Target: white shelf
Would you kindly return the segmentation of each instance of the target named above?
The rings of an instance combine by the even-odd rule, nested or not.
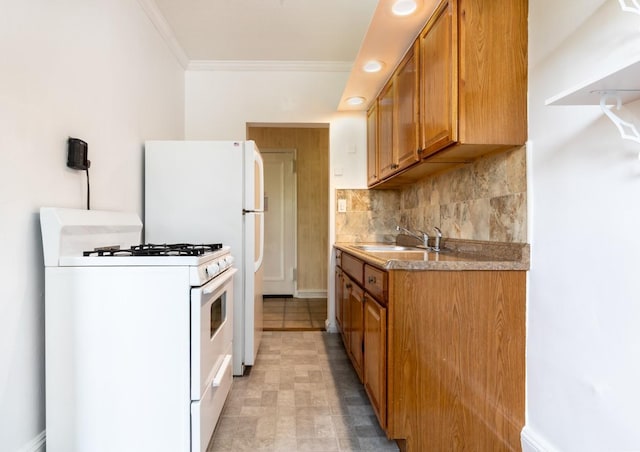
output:
[[[615,92],[620,98],[622,104],[631,102],[640,99],[640,61],[625,64],[607,74],[587,81],[573,88],[564,91],[546,100],[544,105],[599,105],[603,92]]]

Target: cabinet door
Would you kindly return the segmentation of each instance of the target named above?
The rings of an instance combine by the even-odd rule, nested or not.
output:
[[[378,99],[378,165],[379,179],[383,179],[393,174],[396,170],[396,164],[393,153],[394,143],[393,133],[394,127],[394,84],[392,79],[387,84],[381,93]]]
[[[457,27],[455,17],[456,1],[444,1],[433,15],[419,38],[420,46],[420,102],[422,153],[423,158],[427,157],[457,141],[457,98],[458,94],[457,83]]]
[[[338,268],[336,268],[335,277],[335,308],[336,322],[338,330],[342,335],[343,329],[343,299],[344,279],[342,271]]]
[[[387,379],[386,375],[387,365],[387,358],[386,309],[379,304],[369,296],[365,294],[364,307],[364,367],[363,371],[364,385],[374,410],[382,428],[387,429]]]
[[[353,282],[343,271],[342,276],[342,289],[340,305],[342,321],[342,336],[344,344],[348,354],[350,354],[350,337],[351,325],[350,306],[349,301],[351,296],[351,292],[355,284]]]
[[[399,171],[419,161],[419,129],[418,125],[419,119],[418,115],[419,101],[418,68],[418,52],[419,46],[417,42],[408,52],[399,66],[395,78],[395,98],[394,103],[395,113],[394,144],[396,171]]]
[[[363,381],[363,340],[364,324],[363,319],[364,313],[363,298],[364,294],[361,288],[353,284],[349,295],[350,317],[349,348],[354,367],[361,381]]]
[[[378,175],[378,128],[377,130],[378,117],[377,119],[378,111],[377,101],[374,101],[373,106],[367,111],[367,181],[368,185],[372,185],[379,180]]]

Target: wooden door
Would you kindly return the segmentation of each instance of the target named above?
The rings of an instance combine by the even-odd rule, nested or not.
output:
[[[378,165],[379,179],[381,180],[389,176],[395,172],[396,166],[393,153],[394,141],[393,135],[394,109],[394,85],[392,80],[385,86],[378,99]]]
[[[377,99],[368,111],[367,114],[367,181],[368,185],[372,185],[379,180],[378,175],[378,112]]]
[[[387,362],[386,335],[387,313],[386,308],[377,303],[373,298],[365,293],[364,304],[364,366],[363,370],[364,384],[366,391],[369,396],[372,406],[382,428],[386,430],[387,422]]]
[[[419,118],[418,114],[419,102],[418,66],[419,54],[419,45],[417,42],[408,52],[398,67],[394,82],[396,86],[394,106],[395,110],[394,135],[394,159],[397,166],[395,170],[399,171],[410,166],[420,160],[419,153]]]
[[[458,90],[457,81],[458,77],[457,40],[456,1],[451,0],[443,2],[428,23],[419,39],[420,45],[420,119],[422,158],[426,157],[457,141],[457,117],[458,113],[457,102]]]
[[[271,295],[295,295],[295,287],[294,270],[296,266],[296,179],[294,170],[295,160],[295,150],[266,150],[262,153],[264,164],[264,232],[265,236],[264,247],[264,282],[263,286],[264,294]]]

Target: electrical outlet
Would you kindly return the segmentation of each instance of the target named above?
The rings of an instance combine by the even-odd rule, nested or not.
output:
[[[346,199],[338,199],[338,212],[341,213],[345,213],[346,211]]]

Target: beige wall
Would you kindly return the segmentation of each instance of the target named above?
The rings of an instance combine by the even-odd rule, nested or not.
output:
[[[316,128],[296,127],[249,127],[247,133],[248,139],[254,140],[260,149],[270,149],[295,148],[297,153],[297,288],[302,297],[305,292],[327,292],[327,267],[329,200],[329,126]]]
[[[473,163],[449,172],[427,177],[401,190],[336,190],[336,201],[342,198],[347,200],[347,213],[336,213],[336,242],[369,241],[393,241],[396,235],[395,226],[400,225],[413,229],[423,229],[429,234],[434,226],[440,227],[445,237],[506,242],[527,242],[527,209],[526,154],[523,148],[483,158]]]

